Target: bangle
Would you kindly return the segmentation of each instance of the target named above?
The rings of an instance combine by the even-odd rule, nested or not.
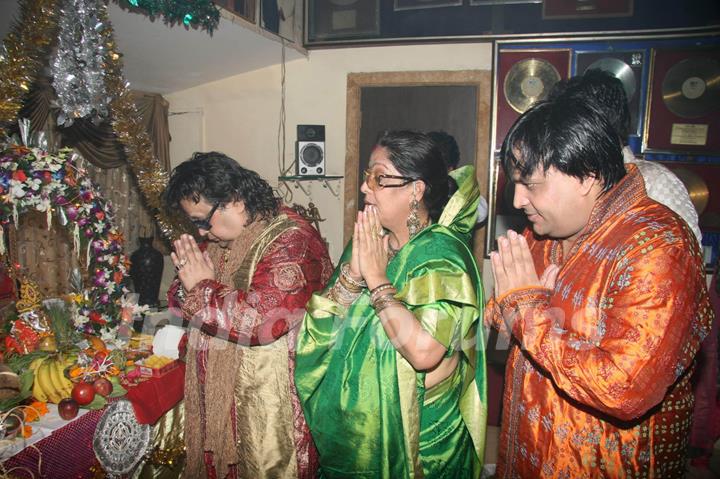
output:
[[[376,297],[377,298],[380,293],[387,290],[392,289],[394,290],[393,295],[397,292],[392,284],[388,282],[389,283],[384,283],[374,288],[370,291],[370,299],[372,303]]]
[[[341,265],[340,272],[340,277],[345,280],[346,285],[350,287],[348,289],[360,291],[364,288],[367,287],[367,283],[363,280],[358,281],[352,278],[349,271],[349,264],[346,262]]]
[[[372,304],[372,306],[377,314],[378,314],[385,309],[391,306],[402,305],[402,303],[398,300],[391,294],[385,294],[376,299]]]

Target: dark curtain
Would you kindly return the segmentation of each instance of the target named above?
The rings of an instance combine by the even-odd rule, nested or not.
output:
[[[128,162],[122,146],[118,141],[108,120],[96,125],[85,118],[76,121],[69,127],[57,127],[61,145],[75,148],[87,161],[101,168],[116,168],[124,165]],[[169,171],[170,164],[169,153],[168,103],[161,95],[141,92],[131,92],[140,120],[151,139],[156,157],[165,171]],[[26,101],[19,117],[31,119],[31,127],[34,131],[44,129],[52,113],[57,107],[53,105],[55,94],[48,78],[43,77],[37,80]]]

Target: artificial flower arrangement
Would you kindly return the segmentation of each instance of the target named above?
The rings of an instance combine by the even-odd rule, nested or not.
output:
[[[84,256],[89,273],[89,286],[75,291],[67,297],[75,311],[74,320],[76,328],[82,332],[98,335],[107,339],[114,338],[121,319],[120,310],[120,299],[126,291],[125,284],[129,269],[129,261],[123,250],[123,236],[114,224],[112,208],[82,169],[78,168],[75,154],[67,147],[53,154],[43,148],[33,147],[7,142],[0,150],[0,228],[6,228],[12,223],[17,227],[19,215],[30,210],[44,212],[47,216],[48,229],[55,214],[60,224],[66,227],[71,235],[75,253]],[[0,255],[5,253],[4,236],[0,230]]]

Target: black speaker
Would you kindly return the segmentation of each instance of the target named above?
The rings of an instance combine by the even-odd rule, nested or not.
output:
[[[296,157],[297,175],[304,176],[325,175],[325,125],[297,125]]]

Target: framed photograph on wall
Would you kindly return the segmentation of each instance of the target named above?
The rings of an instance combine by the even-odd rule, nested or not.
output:
[[[256,21],[256,0],[216,0],[214,3],[226,9],[250,22],[255,23]]]
[[[461,6],[463,2],[462,0],[394,0],[394,11],[432,8],[454,6]]]
[[[379,0],[309,0],[307,4],[307,37],[309,41],[318,41],[334,39],[351,39],[361,37],[376,36],[380,34],[379,17]]]
[[[604,18],[632,16],[634,11],[634,0],[544,0],[543,5],[543,19],[576,18]]]
[[[470,6],[496,5],[524,4],[541,3],[544,1],[542,0],[470,0]]]

